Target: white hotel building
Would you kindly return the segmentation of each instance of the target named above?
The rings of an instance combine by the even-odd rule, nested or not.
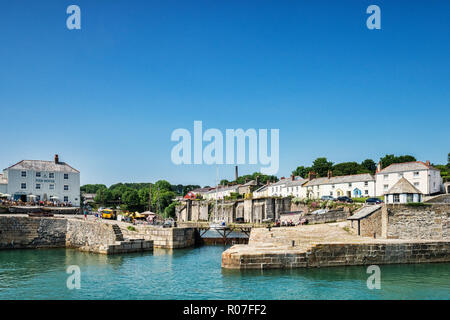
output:
[[[407,180],[424,195],[428,195],[438,193],[441,191],[441,187],[443,183],[442,177],[440,175],[440,171],[430,165],[429,160],[425,163],[420,161],[410,162],[392,164],[382,170],[379,163],[376,175],[376,195],[381,196],[385,194],[403,177]]]
[[[23,160],[5,169],[0,180],[0,189],[4,188],[3,186],[6,182],[6,190],[0,192],[9,194],[11,199],[24,201],[35,200],[55,200],[62,202],[70,203],[74,206],[80,206],[80,172],[67,164],[59,161],[58,155],[55,155],[54,161],[32,160]]]

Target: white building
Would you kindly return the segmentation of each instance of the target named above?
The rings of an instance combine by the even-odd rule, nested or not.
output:
[[[359,198],[360,197],[371,197],[375,196],[375,179],[370,173],[332,177],[329,172],[328,177],[322,177],[313,179],[303,184],[305,196],[300,196],[315,199],[319,199],[323,196],[327,196],[338,197],[343,196]]]
[[[288,181],[288,179],[282,178],[280,180],[276,182],[269,185],[267,193],[269,197],[273,197],[282,196],[282,189],[284,186]]]
[[[5,194],[7,193],[7,186],[8,182],[6,178],[5,178],[3,174],[0,174],[0,193]]]
[[[422,202],[422,192],[415,187],[404,177],[401,177],[397,182],[392,188],[385,193],[385,202],[389,204],[396,203],[405,203]]]
[[[411,162],[392,164],[383,169],[379,163],[376,174],[376,196],[382,196],[388,191],[403,177],[407,180],[424,195],[428,195],[440,192],[443,182],[439,170],[431,166],[429,162],[424,163],[420,161]]]
[[[204,199],[208,200],[223,199],[223,198],[231,195],[231,193],[238,193],[239,189],[239,185],[235,185],[231,186],[219,186],[216,188],[208,192],[203,195]]]
[[[281,196],[283,197],[294,196],[292,197],[305,198],[306,196],[306,189],[301,186],[307,182],[307,180],[301,177],[297,176],[295,177],[291,177],[290,179],[286,179],[287,181],[281,187]]]
[[[70,203],[74,206],[80,206],[80,172],[67,164],[59,161],[58,155],[55,155],[54,161],[32,160],[23,160],[3,170],[3,178],[7,180],[7,189],[6,193],[11,195],[11,199],[24,201],[35,200],[49,200],[54,199],[58,201]]]

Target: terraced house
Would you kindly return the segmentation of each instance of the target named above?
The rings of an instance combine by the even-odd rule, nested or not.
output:
[[[321,177],[310,180],[303,185],[305,196],[303,197],[312,198],[320,198],[324,196],[341,197],[339,196],[358,197],[371,197],[375,196],[375,178],[370,174],[359,174],[333,177],[330,170],[327,177]]]

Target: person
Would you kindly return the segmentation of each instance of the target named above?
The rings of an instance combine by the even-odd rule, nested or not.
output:
[[[87,220],[87,211],[85,208],[84,213],[84,220]]]

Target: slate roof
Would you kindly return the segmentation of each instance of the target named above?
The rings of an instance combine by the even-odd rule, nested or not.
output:
[[[375,178],[370,174],[367,173],[363,174],[350,175],[342,176],[338,176],[329,178],[327,177],[322,177],[313,179],[307,182],[304,186],[308,186],[325,185],[330,184],[349,183],[356,182],[375,181]]]
[[[55,163],[54,161],[34,160],[23,160],[5,169],[6,170],[10,169],[19,170],[47,171],[50,172],[66,172],[79,173],[79,171],[75,169],[66,163],[62,162]]]
[[[346,219],[349,220],[359,220],[366,217],[370,215],[376,211],[381,208],[381,205],[371,205],[369,206],[365,206],[360,209],[354,214],[348,218]]]
[[[408,180],[403,177],[389,190],[384,194],[421,194],[422,192],[412,185]]]
[[[390,165],[383,169],[376,173],[378,174],[391,173],[410,171],[419,170],[428,170],[426,169],[434,170],[438,170],[439,172],[439,169],[435,168],[420,161],[413,161],[415,162],[395,163]]]

